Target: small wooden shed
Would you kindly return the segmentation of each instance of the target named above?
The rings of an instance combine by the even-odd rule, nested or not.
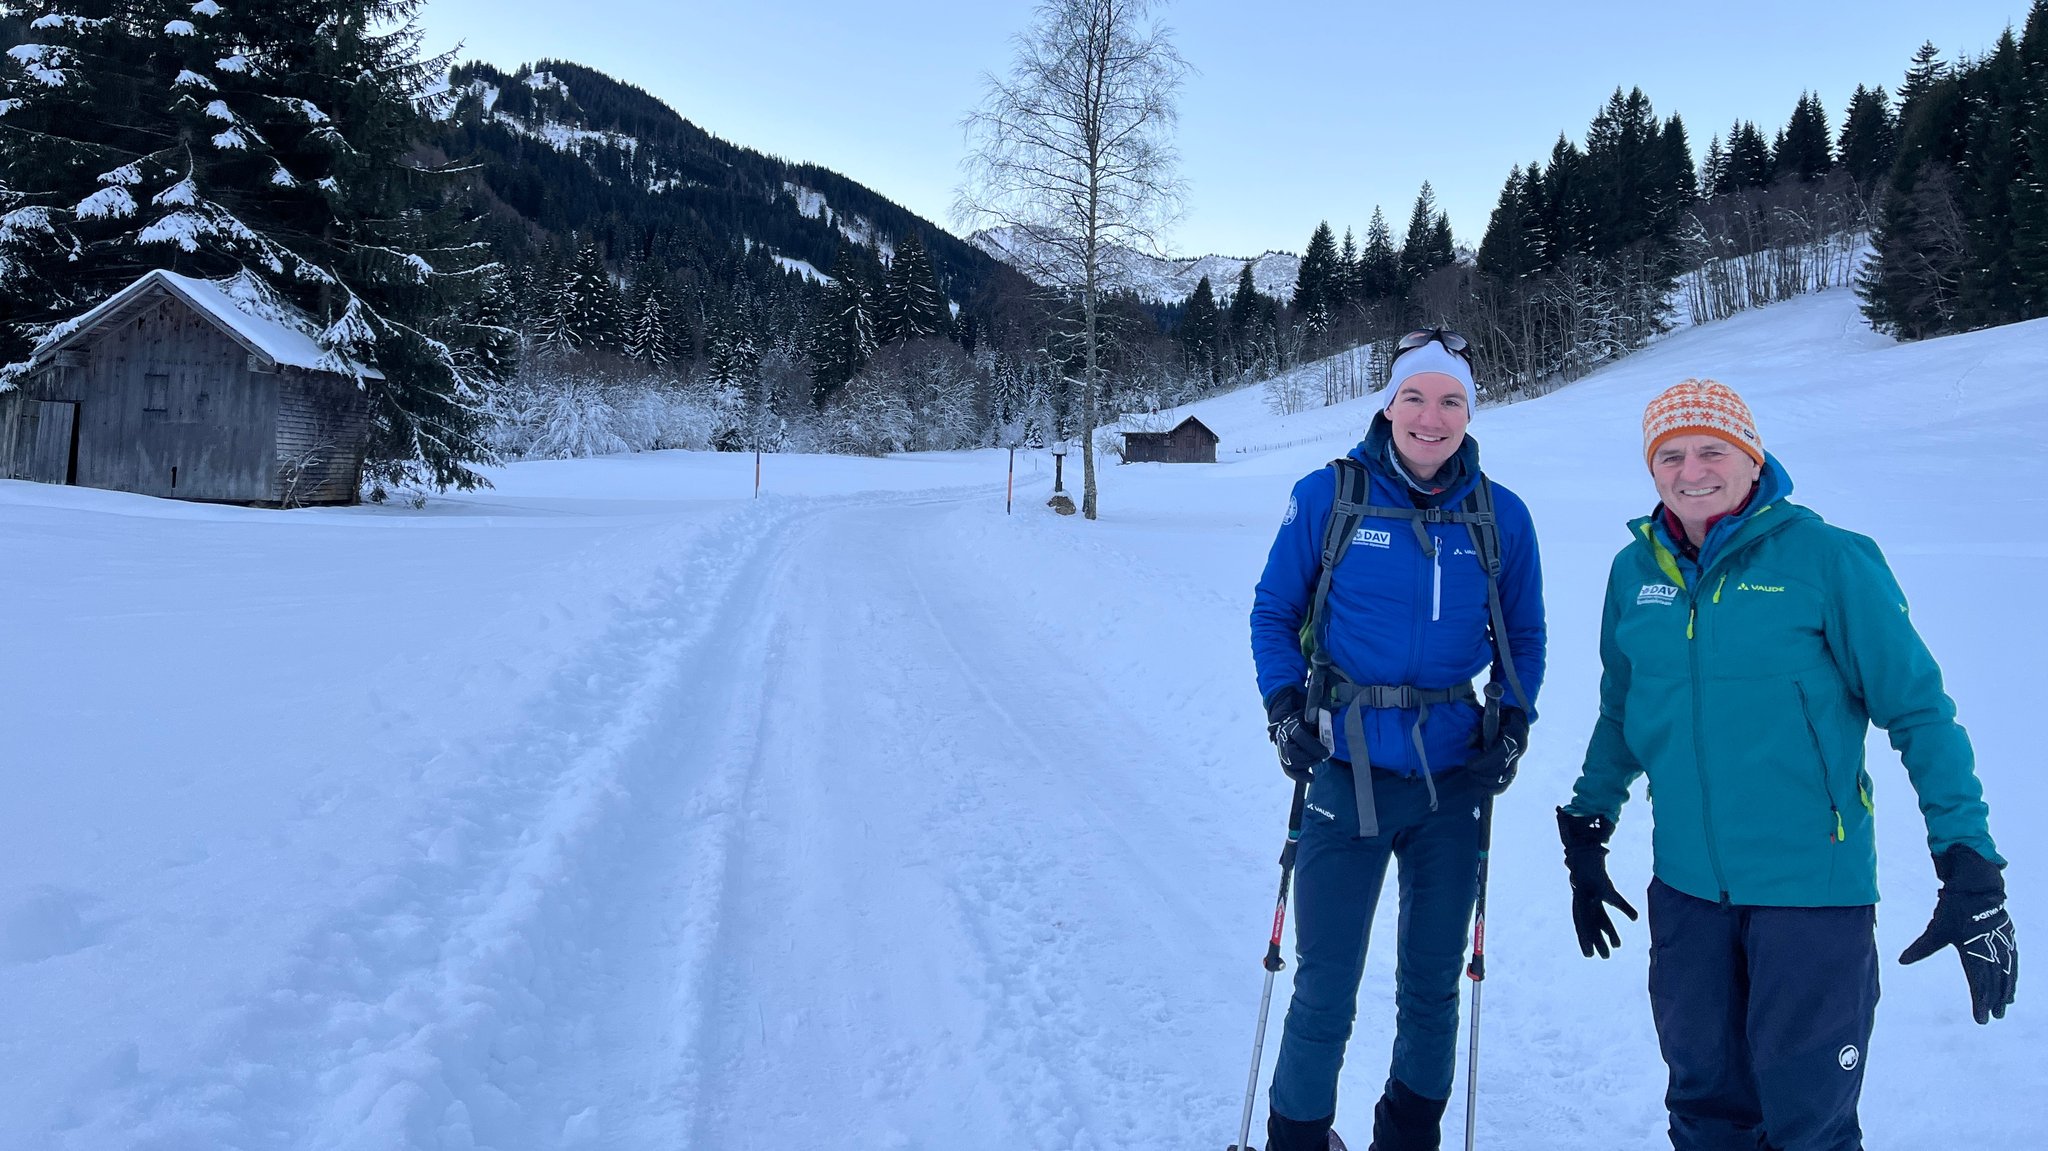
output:
[[[1126,432],[1124,462],[1214,463],[1220,437],[1195,417],[1190,416],[1167,432]]]
[[[248,281],[213,282],[153,269],[37,348],[24,381],[0,395],[0,476],[192,500],[275,506],[354,503],[358,497],[369,433],[368,398],[356,377],[382,379],[377,370],[348,363],[342,373],[309,333],[312,325],[277,301],[259,300]]]

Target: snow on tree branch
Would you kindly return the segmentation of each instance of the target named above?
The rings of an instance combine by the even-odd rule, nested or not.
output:
[[[68,75],[64,69],[75,64],[75,55],[58,46],[39,44],[22,44],[9,49],[7,54],[22,66],[28,76],[49,87],[62,87],[68,82]]]
[[[126,187],[115,185],[101,189],[77,204],[73,212],[79,219],[118,219],[132,217],[137,211],[137,203]]]

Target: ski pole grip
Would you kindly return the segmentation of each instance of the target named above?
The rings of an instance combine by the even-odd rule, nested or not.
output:
[[[1483,728],[1485,745],[1490,747],[1498,740],[1503,689],[1497,681],[1489,681],[1484,688]]]

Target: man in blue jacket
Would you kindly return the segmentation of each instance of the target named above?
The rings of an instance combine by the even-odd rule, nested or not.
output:
[[[1435,1150],[1454,1072],[1460,974],[1476,892],[1479,804],[1508,787],[1523,750],[1544,665],[1545,630],[1537,543],[1528,510],[1519,497],[1481,476],[1477,443],[1466,432],[1477,398],[1465,342],[1459,334],[1434,328],[1404,337],[1368,435],[1349,454],[1368,482],[1351,536],[1322,585],[1326,530],[1351,468],[1334,463],[1297,482],[1256,592],[1251,618],[1253,652],[1272,736],[1289,777],[1310,780],[1295,880],[1297,968],[1269,1098],[1268,1151],[1326,1151],[1339,1073],[1354,1019],[1368,933],[1390,859],[1400,860],[1397,1013],[1391,1071],[1374,1115],[1374,1151]],[[1491,667],[1491,681],[1509,688],[1495,738],[1486,747],[1472,678]],[[1490,505],[1492,525],[1470,522]],[[1488,551],[1500,565],[1490,589]]]

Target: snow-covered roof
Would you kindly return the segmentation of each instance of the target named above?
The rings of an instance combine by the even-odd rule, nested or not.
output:
[[[246,284],[235,279],[212,282],[155,268],[86,313],[52,331],[36,349],[31,362],[39,365],[60,350],[78,344],[90,331],[156,287],[164,288],[204,315],[254,355],[274,366],[287,366],[383,380],[384,376],[378,369],[348,361],[323,349],[309,330],[311,323],[278,300],[259,300]]]

